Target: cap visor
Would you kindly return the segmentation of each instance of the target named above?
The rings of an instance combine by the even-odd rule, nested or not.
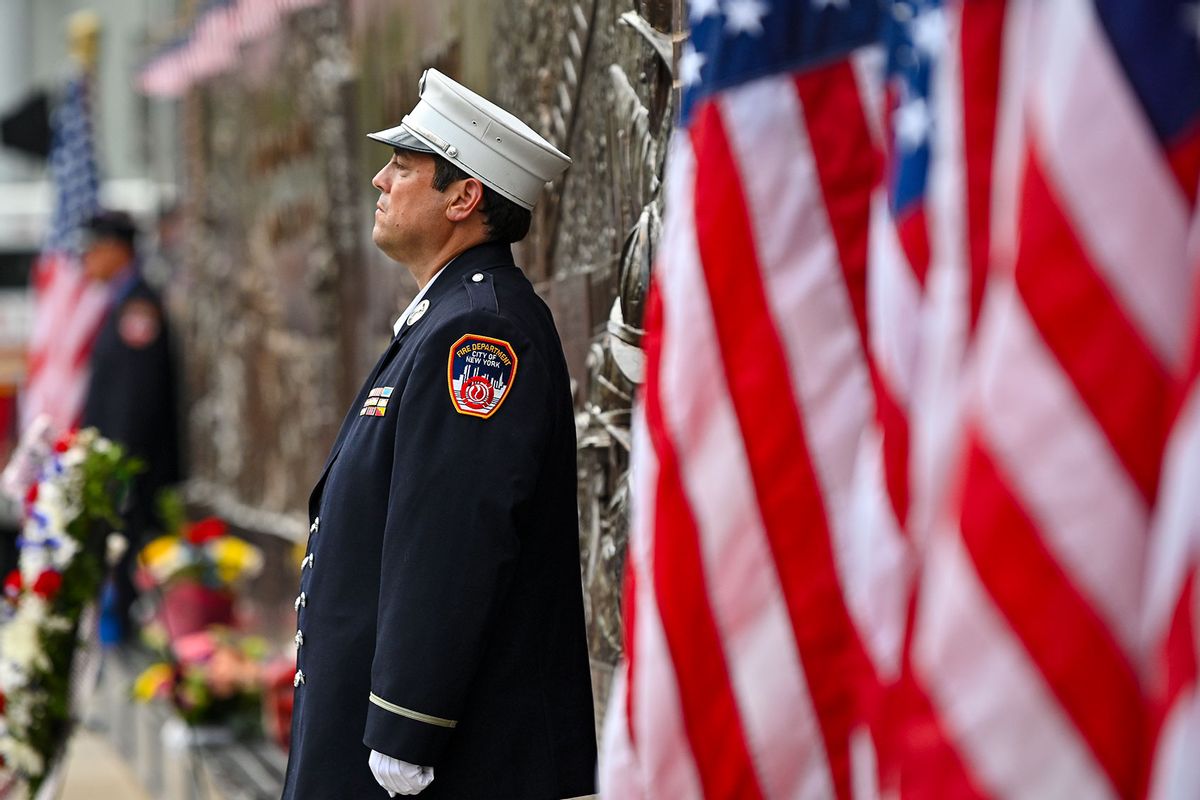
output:
[[[433,149],[410,133],[401,125],[396,127],[368,134],[368,138],[384,144],[403,149],[429,153],[434,153]]]

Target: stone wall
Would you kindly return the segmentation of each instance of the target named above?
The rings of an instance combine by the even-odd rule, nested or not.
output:
[[[187,175],[183,206],[190,225],[183,280],[172,287],[171,302],[182,318],[187,385],[190,494],[242,526],[298,538],[304,531],[308,485],[321,467],[345,405],[356,387],[362,342],[354,326],[361,280],[360,193],[351,185],[352,144],[350,127],[352,72],[340,11],[332,5],[293,16],[284,30],[247,52],[236,78],[215,80],[185,100]]]

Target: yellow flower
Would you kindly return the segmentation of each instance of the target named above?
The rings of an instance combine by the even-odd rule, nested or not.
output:
[[[216,568],[218,578],[225,584],[231,584],[243,578],[256,576],[262,570],[263,560],[260,550],[241,539],[231,536],[223,536],[205,543],[205,547]]]
[[[171,667],[165,663],[155,663],[142,672],[134,682],[132,692],[135,699],[141,702],[149,702],[165,690],[171,683],[173,675]]]
[[[186,557],[178,537],[172,536],[161,536],[148,543],[141,551],[140,558],[157,581],[161,582],[167,579],[176,571],[186,565]]]

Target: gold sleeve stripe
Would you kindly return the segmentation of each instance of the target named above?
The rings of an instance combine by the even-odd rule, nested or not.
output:
[[[446,728],[456,728],[457,721],[438,717],[411,710],[391,703],[373,693],[369,693],[370,702],[392,713],[420,722]]]

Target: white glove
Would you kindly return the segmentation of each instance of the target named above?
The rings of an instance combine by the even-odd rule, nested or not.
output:
[[[369,766],[378,784],[389,792],[389,796],[404,795],[416,795],[428,786],[434,779],[433,767],[423,767],[411,764],[372,750],[369,759]]]

